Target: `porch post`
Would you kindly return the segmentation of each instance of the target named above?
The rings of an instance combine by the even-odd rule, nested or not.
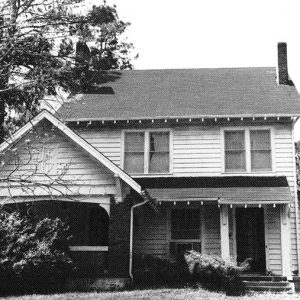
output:
[[[281,205],[280,213],[281,225],[281,243],[282,271],[282,276],[291,276],[290,255],[290,239],[289,222],[289,218],[288,214],[289,208],[287,204],[282,204],[284,205]]]
[[[228,211],[228,206],[226,205],[221,205],[220,208],[220,225],[221,245],[221,257],[225,260],[229,260],[230,258],[229,238],[229,230]]]

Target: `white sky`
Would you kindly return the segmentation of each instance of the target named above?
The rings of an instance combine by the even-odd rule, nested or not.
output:
[[[133,63],[136,69],[189,68],[218,67],[232,67],[277,66],[277,42],[287,42],[288,48],[288,54],[289,74],[300,91],[300,0],[161,0],[107,0],[107,4],[116,4],[120,19],[132,23],[127,32],[128,40],[134,44],[135,50],[139,54],[139,58]],[[102,0],[91,0],[101,5]]]

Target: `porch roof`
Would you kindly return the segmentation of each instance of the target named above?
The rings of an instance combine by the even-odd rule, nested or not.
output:
[[[161,178],[162,182],[156,178],[136,178],[136,181],[149,191],[150,196],[158,201],[204,201],[214,201],[220,204],[282,204],[291,202],[292,198],[286,177],[253,177],[246,176],[242,177],[219,177],[215,178],[203,177]]]
[[[176,201],[215,201],[219,204],[284,204],[290,203],[292,199],[289,187],[259,187],[243,188],[235,187],[233,188],[182,188],[160,189],[148,189],[150,195],[158,201]]]

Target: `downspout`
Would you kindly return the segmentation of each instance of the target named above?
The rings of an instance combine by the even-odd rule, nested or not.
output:
[[[299,277],[300,267],[300,253],[299,238],[298,233],[299,235],[299,213],[298,204],[297,185],[296,165],[295,150],[295,144],[294,127],[299,118],[295,118],[297,119],[293,121],[292,132],[293,153],[294,175],[294,199],[295,199],[294,203],[295,207],[296,227],[296,247],[297,251],[298,271],[298,275]]]
[[[132,281],[133,279],[132,269],[133,255],[133,217],[134,209],[145,204],[150,200],[148,199],[147,199],[142,202],[136,204],[131,207],[130,224],[130,248],[129,265],[129,275],[131,279]]]

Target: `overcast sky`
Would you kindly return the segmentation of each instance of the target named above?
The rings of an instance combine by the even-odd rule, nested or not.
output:
[[[131,22],[127,35],[139,54],[139,58],[134,64],[136,69],[171,68],[233,67],[262,66],[276,66],[277,61],[276,54],[276,43],[285,40],[288,44],[288,58],[290,74],[292,78],[300,84],[300,0],[185,0],[108,0],[107,4],[116,4],[121,19]]]
[[[288,42],[288,56],[289,72],[299,91],[300,89],[300,0],[161,0],[107,0],[107,4],[116,4],[120,19],[132,23],[127,32],[128,40],[134,44],[135,51],[139,53],[139,59],[134,62],[135,69],[189,68],[218,67],[232,67],[277,66],[277,42]],[[91,0],[97,3],[101,3],[101,1]]]

